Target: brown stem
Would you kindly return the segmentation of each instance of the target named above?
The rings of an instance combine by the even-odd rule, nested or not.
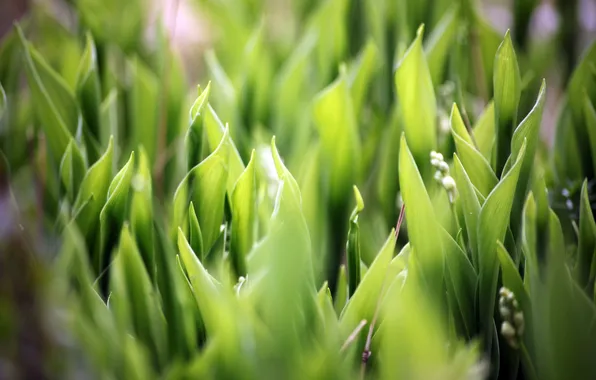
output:
[[[349,336],[344,343],[340,349],[340,353],[344,352],[349,346],[356,338],[364,327],[367,322],[364,318],[357,326]]]

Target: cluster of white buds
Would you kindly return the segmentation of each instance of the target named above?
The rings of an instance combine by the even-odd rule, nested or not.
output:
[[[431,151],[430,155],[431,159],[431,164],[436,170],[434,177],[434,179],[444,187],[449,197],[450,202],[454,202],[457,189],[455,181],[450,175],[449,166],[444,160],[444,158],[442,154],[435,151]]]
[[[513,348],[519,348],[519,343],[524,331],[525,325],[523,313],[520,309],[517,301],[513,292],[505,287],[502,287],[499,292],[500,297],[499,300],[499,311],[503,321],[501,327],[501,333],[508,343]]]

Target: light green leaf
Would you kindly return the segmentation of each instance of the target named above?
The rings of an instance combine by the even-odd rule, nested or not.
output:
[[[103,156],[94,164],[89,169],[83,179],[73,207],[75,214],[78,214],[76,222],[89,243],[94,238],[96,231],[96,227],[99,221],[100,212],[106,201],[112,173],[113,143],[113,139],[110,139],[108,146]],[[86,208],[82,206],[88,201]]]
[[[460,201],[462,206],[466,229],[470,247],[472,260],[475,268],[478,268],[478,233],[477,229],[479,214],[480,216],[481,205],[476,195],[474,187],[469,178],[457,155],[454,155],[454,174]]]
[[[478,150],[480,151],[486,160],[490,163],[492,162],[492,154],[495,141],[495,126],[494,103],[492,100],[486,107],[477,121],[473,129],[473,132]]]
[[[109,261],[109,254],[116,243],[118,234],[123,224],[128,217],[130,196],[131,194],[131,183],[134,172],[135,158],[133,151],[128,161],[116,175],[110,184],[107,195],[107,200],[101,211],[100,216],[101,245],[99,254],[95,259],[93,264],[100,274]]]
[[[360,164],[362,151],[357,124],[351,97],[348,86],[347,74],[343,70],[335,81],[315,97],[313,108],[313,119],[321,138],[322,158],[329,179],[330,195],[333,203],[342,203],[347,199],[350,186],[359,181],[361,170]]]
[[[493,335],[489,335],[492,322],[498,274],[498,268],[496,248],[498,241],[504,241],[505,235],[509,225],[511,209],[513,204],[513,199],[519,175],[525,152],[524,144],[512,168],[492,191],[484,203],[480,212],[478,223],[479,287],[478,299],[479,303],[480,327],[486,332],[485,343],[489,343]]]
[[[346,249],[347,265],[348,277],[349,295],[352,296],[356,290],[361,279],[361,265],[360,242],[360,235],[358,221],[358,215],[364,208],[364,203],[361,195],[357,187],[353,186],[356,204],[349,221],[348,237]]]
[[[211,88],[211,82],[209,82],[204,90],[199,95],[193,104],[189,112],[190,125],[185,136],[185,141],[187,156],[187,168],[189,170],[200,162],[201,158],[204,129],[204,121],[205,115],[208,105],[208,101]]]
[[[250,160],[246,168],[239,178],[231,195],[232,221],[232,227],[230,247],[230,253],[233,267],[237,276],[246,276],[246,257],[251,249],[255,241],[257,222],[257,192],[256,175],[255,152],[253,149]]]
[[[156,270],[153,227],[153,210],[152,187],[151,168],[149,159],[143,147],[139,147],[137,170],[131,181],[132,193],[130,216],[131,229],[134,235],[147,270],[153,280],[154,279]]]
[[[526,195],[530,188],[533,169],[535,162],[535,155],[540,139],[540,129],[546,94],[546,84],[543,80],[536,103],[524,120],[520,124],[515,131],[512,138],[511,145],[512,158],[515,160],[525,142],[526,146],[526,153],[520,171],[520,175],[514,201],[512,220],[512,229],[514,234],[517,235],[521,222],[523,205],[526,198]]]
[[[217,311],[220,310],[216,300],[220,295],[220,286],[216,279],[211,276],[199,260],[197,256],[192,250],[181,229],[178,229],[178,247],[179,253],[189,278],[196,301],[203,317],[208,333],[212,333],[217,331],[218,321]]]
[[[379,54],[378,50],[375,44],[371,39],[366,44],[361,52],[356,59],[356,61],[350,69],[348,81],[352,97],[352,102],[356,119],[357,121],[361,112],[364,99],[372,79],[380,68],[380,63],[378,58]]]
[[[211,106],[207,104],[207,108],[205,111],[203,124],[206,132],[208,146],[210,151],[214,151],[220,145],[221,141],[224,136],[226,129],[230,129],[228,125],[224,126]],[[227,183],[227,187],[228,195],[232,193],[236,182],[245,169],[244,164],[232,139],[228,132],[226,139],[230,150],[229,157],[229,171]]]
[[[400,183],[405,209],[405,213],[408,229],[408,234],[411,246],[414,250],[423,273],[421,273],[433,297],[439,297],[439,293],[443,283],[444,256],[440,239],[429,239],[428,236],[435,236],[439,233],[438,225],[431,201],[427,192],[422,178],[417,168],[412,154],[406,141],[406,137],[402,136],[400,149],[399,170]]]
[[[220,234],[220,227],[223,220],[224,204],[229,168],[229,136],[227,128],[216,150],[203,161],[197,165],[187,174],[178,187],[174,196],[174,212],[172,228],[176,231],[179,227],[187,225],[186,219],[189,203],[193,202],[202,233],[204,250],[207,254]]]
[[[348,6],[348,1],[344,0],[329,0],[321,3],[311,14],[310,18],[307,23],[308,30],[312,30],[318,37],[318,41],[315,47],[315,57],[318,68],[318,76],[322,82],[329,80],[330,72],[335,69],[342,59],[347,49],[348,44],[347,33],[344,23],[347,18]]]
[[[496,172],[500,174],[510,154],[511,141],[516,123],[518,106],[521,93],[521,77],[516,55],[509,31],[507,31],[503,41],[499,47],[495,59],[494,72],[493,76],[495,113],[496,139]]]
[[[339,268],[338,281],[337,279],[336,292],[334,302],[334,308],[337,316],[340,316],[348,302],[348,287],[346,271],[345,265],[342,264]]]
[[[395,73],[395,83],[403,117],[405,135],[413,156],[425,179],[430,175],[429,155],[432,150],[436,150],[437,143],[436,120],[437,113],[436,102],[431,75],[422,47],[422,42],[424,27],[422,26],[418,29],[416,38],[399,63]]]
[[[205,257],[205,253],[203,247],[203,243],[202,234],[199,222],[196,213],[193,202],[191,200],[189,208],[189,213],[188,217],[189,221],[189,243],[194,253],[197,254],[198,259],[202,262]]]
[[[460,24],[459,14],[457,6],[444,13],[440,21],[433,29],[425,44],[424,48],[432,81],[435,86],[440,85],[443,81],[445,66],[451,48]]]
[[[455,142],[456,148],[462,164],[466,170],[472,183],[481,193],[486,198],[491,191],[496,186],[498,179],[489,164],[478,150],[473,146],[472,140],[467,131],[464,125],[456,105],[454,105],[451,115],[451,132]]]
[[[363,278],[360,284],[340,315],[340,332],[341,336],[344,341],[363,318],[369,321],[373,318],[378,300],[384,294],[391,282],[393,277],[388,270],[388,268],[393,257],[396,241],[395,231],[392,230],[383,246]]]

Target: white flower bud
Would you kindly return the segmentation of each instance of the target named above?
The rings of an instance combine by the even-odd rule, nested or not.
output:
[[[449,173],[449,167],[447,163],[443,161],[442,160],[439,164],[438,168],[442,173],[447,174]]]
[[[513,319],[515,326],[519,329],[517,330],[523,329],[523,328],[525,324],[523,313],[520,311],[519,311],[514,314]],[[521,332],[518,334],[521,335]]]
[[[501,333],[505,338],[509,340],[513,340],[515,338],[516,334],[515,330],[511,324],[507,321],[506,321],[502,323],[501,329]]]
[[[500,314],[503,319],[509,319],[511,315],[509,308],[502,306],[499,309]]]
[[[438,167],[440,163],[440,161],[435,158],[432,158],[431,161],[431,165],[434,167]]]
[[[443,178],[441,182],[443,187],[448,191],[452,191],[456,189],[456,184],[454,179],[450,176],[447,176]]]

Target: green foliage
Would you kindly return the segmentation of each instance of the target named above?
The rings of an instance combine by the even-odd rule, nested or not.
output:
[[[9,349],[6,359],[19,375],[38,364],[59,379],[75,374],[98,378],[371,379],[584,379],[596,377],[596,224],[594,220],[596,151],[595,45],[591,46],[570,71],[553,149],[542,143],[541,129],[549,117],[545,76],[559,45],[536,47],[526,30],[535,1],[515,1],[514,30],[502,36],[482,17],[475,2],[355,0],[289,1],[281,16],[278,3],[255,0],[197,0],[214,36],[197,92],[188,89],[179,55],[160,20],[152,21],[143,1],[69,1],[76,27],[67,28],[39,9],[12,30],[0,44],[0,251],[13,252],[11,266],[40,253],[25,269],[40,269],[44,283],[23,275],[27,300],[43,301],[39,309],[22,311],[20,300],[0,292],[0,320],[12,323],[14,315],[40,317],[68,346],[24,365]],[[16,271],[7,274],[0,254],[0,278],[13,278]],[[152,44],[144,35],[146,26],[155,24]],[[0,326],[0,337],[14,333]]]

